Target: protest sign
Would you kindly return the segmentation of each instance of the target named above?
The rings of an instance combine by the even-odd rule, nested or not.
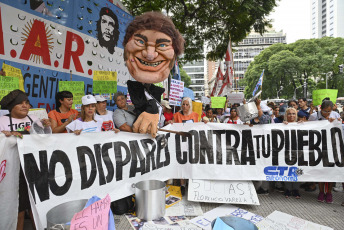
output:
[[[336,103],[337,96],[338,90],[336,89],[322,89],[318,90],[313,90],[312,94],[313,100],[313,105],[316,106],[321,105],[323,99],[327,97],[329,97],[332,102],[335,103]]]
[[[90,229],[107,230],[108,230],[109,217],[109,213],[111,202],[109,195],[108,194],[105,198],[95,202],[91,204],[86,208],[79,212],[74,215],[71,221],[70,230]]]
[[[211,98],[205,97],[207,96],[202,96],[201,99],[202,103],[205,104],[210,104],[211,102]]]
[[[179,202],[176,204],[166,209],[165,216],[196,216],[203,215],[203,212],[199,202],[192,202],[185,199],[182,199],[181,202]]]
[[[15,77],[12,77],[0,76],[0,102],[2,98],[12,91],[16,89],[19,89],[19,79]]]
[[[93,74],[93,81],[117,81],[117,72],[113,71],[94,71]]]
[[[160,132],[158,136],[153,140],[150,135],[121,132],[117,134],[112,132],[90,133],[85,133],[79,136],[73,134],[27,135],[18,140],[18,145],[20,160],[25,173],[31,194],[35,217],[38,229],[42,229],[46,224],[45,215],[53,207],[63,202],[79,199],[87,199],[95,194],[103,198],[108,193],[114,201],[134,193],[131,184],[144,180],[154,179],[164,181],[170,178],[179,178],[217,180],[317,181],[324,182],[330,182],[341,181],[344,170],[344,147],[341,123],[336,121],[332,122],[325,120],[301,124],[295,123],[252,126],[210,123],[197,123],[173,124],[164,128],[176,131],[185,131],[191,133],[190,137],[181,136],[177,134]]]
[[[332,228],[317,224],[288,214],[282,212],[276,211],[275,211],[269,215],[263,220],[256,225],[260,229],[275,229],[292,230],[296,229],[301,230],[333,230]]]
[[[35,116],[41,120],[42,119],[49,119],[48,116],[46,109],[40,108],[36,108],[38,109],[30,109],[28,115],[31,116],[29,115],[33,115]]]
[[[23,76],[21,70],[21,69],[13,67],[13,66],[8,65],[4,63],[3,62],[2,68],[6,75],[6,76],[13,77],[17,78],[19,82],[19,87],[15,89],[19,89],[25,92],[24,87],[24,81]]]
[[[169,104],[172,105],[177,106],[181,106],[182,96],[183,98],[184,86],[184,82],[179,80],[171,79],[170,91],[169,100]]]
[[[200,102],[196,102],[192,101],[192,111],[197,113],[199,116],[199,120],[198,118],[199,122],[201,120],[202,110],[202,103]]]
[[[237,103],[242,103],[244,98],[244,93],[240,92],[236,93],[232,93],[228,94],[228,103],[232,103],[230,104]]]
[[[59,91],[70,91],[73,95],[73,108],[76,109],[81,109],[82,102],[81,99],[85,94],[84,87],[84,82],[80,81],[60,81],[59,84]]]
[[[211,97],[211,106],[213,109],[216,108],[224,108],[225,106],[226,101],[226,97]]]
[[[205,180],[198,180],[190,179],[188,189],[188,200],[202,202],[221,203],[244,204],[248,204],[259,205],[259,202],[255,188],[251,181],[237,181]]]
[[[250,212],[246,210],[230,205],[226,204],[228,205],[223,205],[216,208],[208,212],[203,215],[190,220],[190,222],[200,227],[205,230],[212,230],[211,224],[213,220],[214,220],[218,217],[225,216],[234,216],[242,218],[250,221],[254,224],[258,223],[264,219],[265,218],[261,216]]]
[[[94,71],[93,80],[93,86],[92,90],[94,94],[107,94],[116,93],[117,91],[117,72],[111,71]]]

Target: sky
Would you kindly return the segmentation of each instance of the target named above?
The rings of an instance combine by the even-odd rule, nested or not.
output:
[[[282,0],[276,3],[279,5],[273,11],[268,18],[274,20],[272,23],[273,27],[278,31],[282,30],[287,35],[286,39],[288,44],[300,39],[309,39],[310,37],[311,22],[310,15],[310,0]]]

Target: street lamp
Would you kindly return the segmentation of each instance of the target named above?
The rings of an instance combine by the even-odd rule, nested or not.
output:
[[[331,76],[332,74],[332,72],[328,72],[327,74],[326,72],[326,90],[328,87],[328,75]]]
[[[296,99],[296,91],[297,89],[302,87],[302,85],[300,86],[295,88],[294,93],[293,99],[297,100]]]
[[[280,86],[280,88],[277,93],[277,99],[279,99],[279,95],[280,91],[284,90],[283,89],[283,86]]]

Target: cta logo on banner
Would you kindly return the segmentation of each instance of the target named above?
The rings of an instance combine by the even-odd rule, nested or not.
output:
[[[297,167],[277,166],[269,166],[264,168],[264,173],[266,176],[266,180],[269,181],[298,181],[298,174],[300,177],[303,173],[302,174],[302,169],[298,169]]]

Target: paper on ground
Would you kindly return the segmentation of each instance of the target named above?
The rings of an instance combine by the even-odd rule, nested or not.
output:
[[[281,230],[292,230],[296,229],[301,230],[333,230],[332,228],[321,225],[302,219],[282,212],[276,211],[275,211],[269,215],[262,221],[257,224],[257,228],[264,230],[272,230],[276,229]]]
[[[232,205],[227,204],[218,207],[208,212],[203,215],[190,220],[190,222],[206,230],[211,230],[211,222],[218,217],[225,216],[236,216],[250,221],[255,224],[256,224],[263,220],[265,218],[261,216],[250,212]]]
[[[180,202],[166,209],[165,216],[198,216],[203,215],[203,212],[199,203],[197,202],[193,202],[185,200],[187,199],[182,199]]]

